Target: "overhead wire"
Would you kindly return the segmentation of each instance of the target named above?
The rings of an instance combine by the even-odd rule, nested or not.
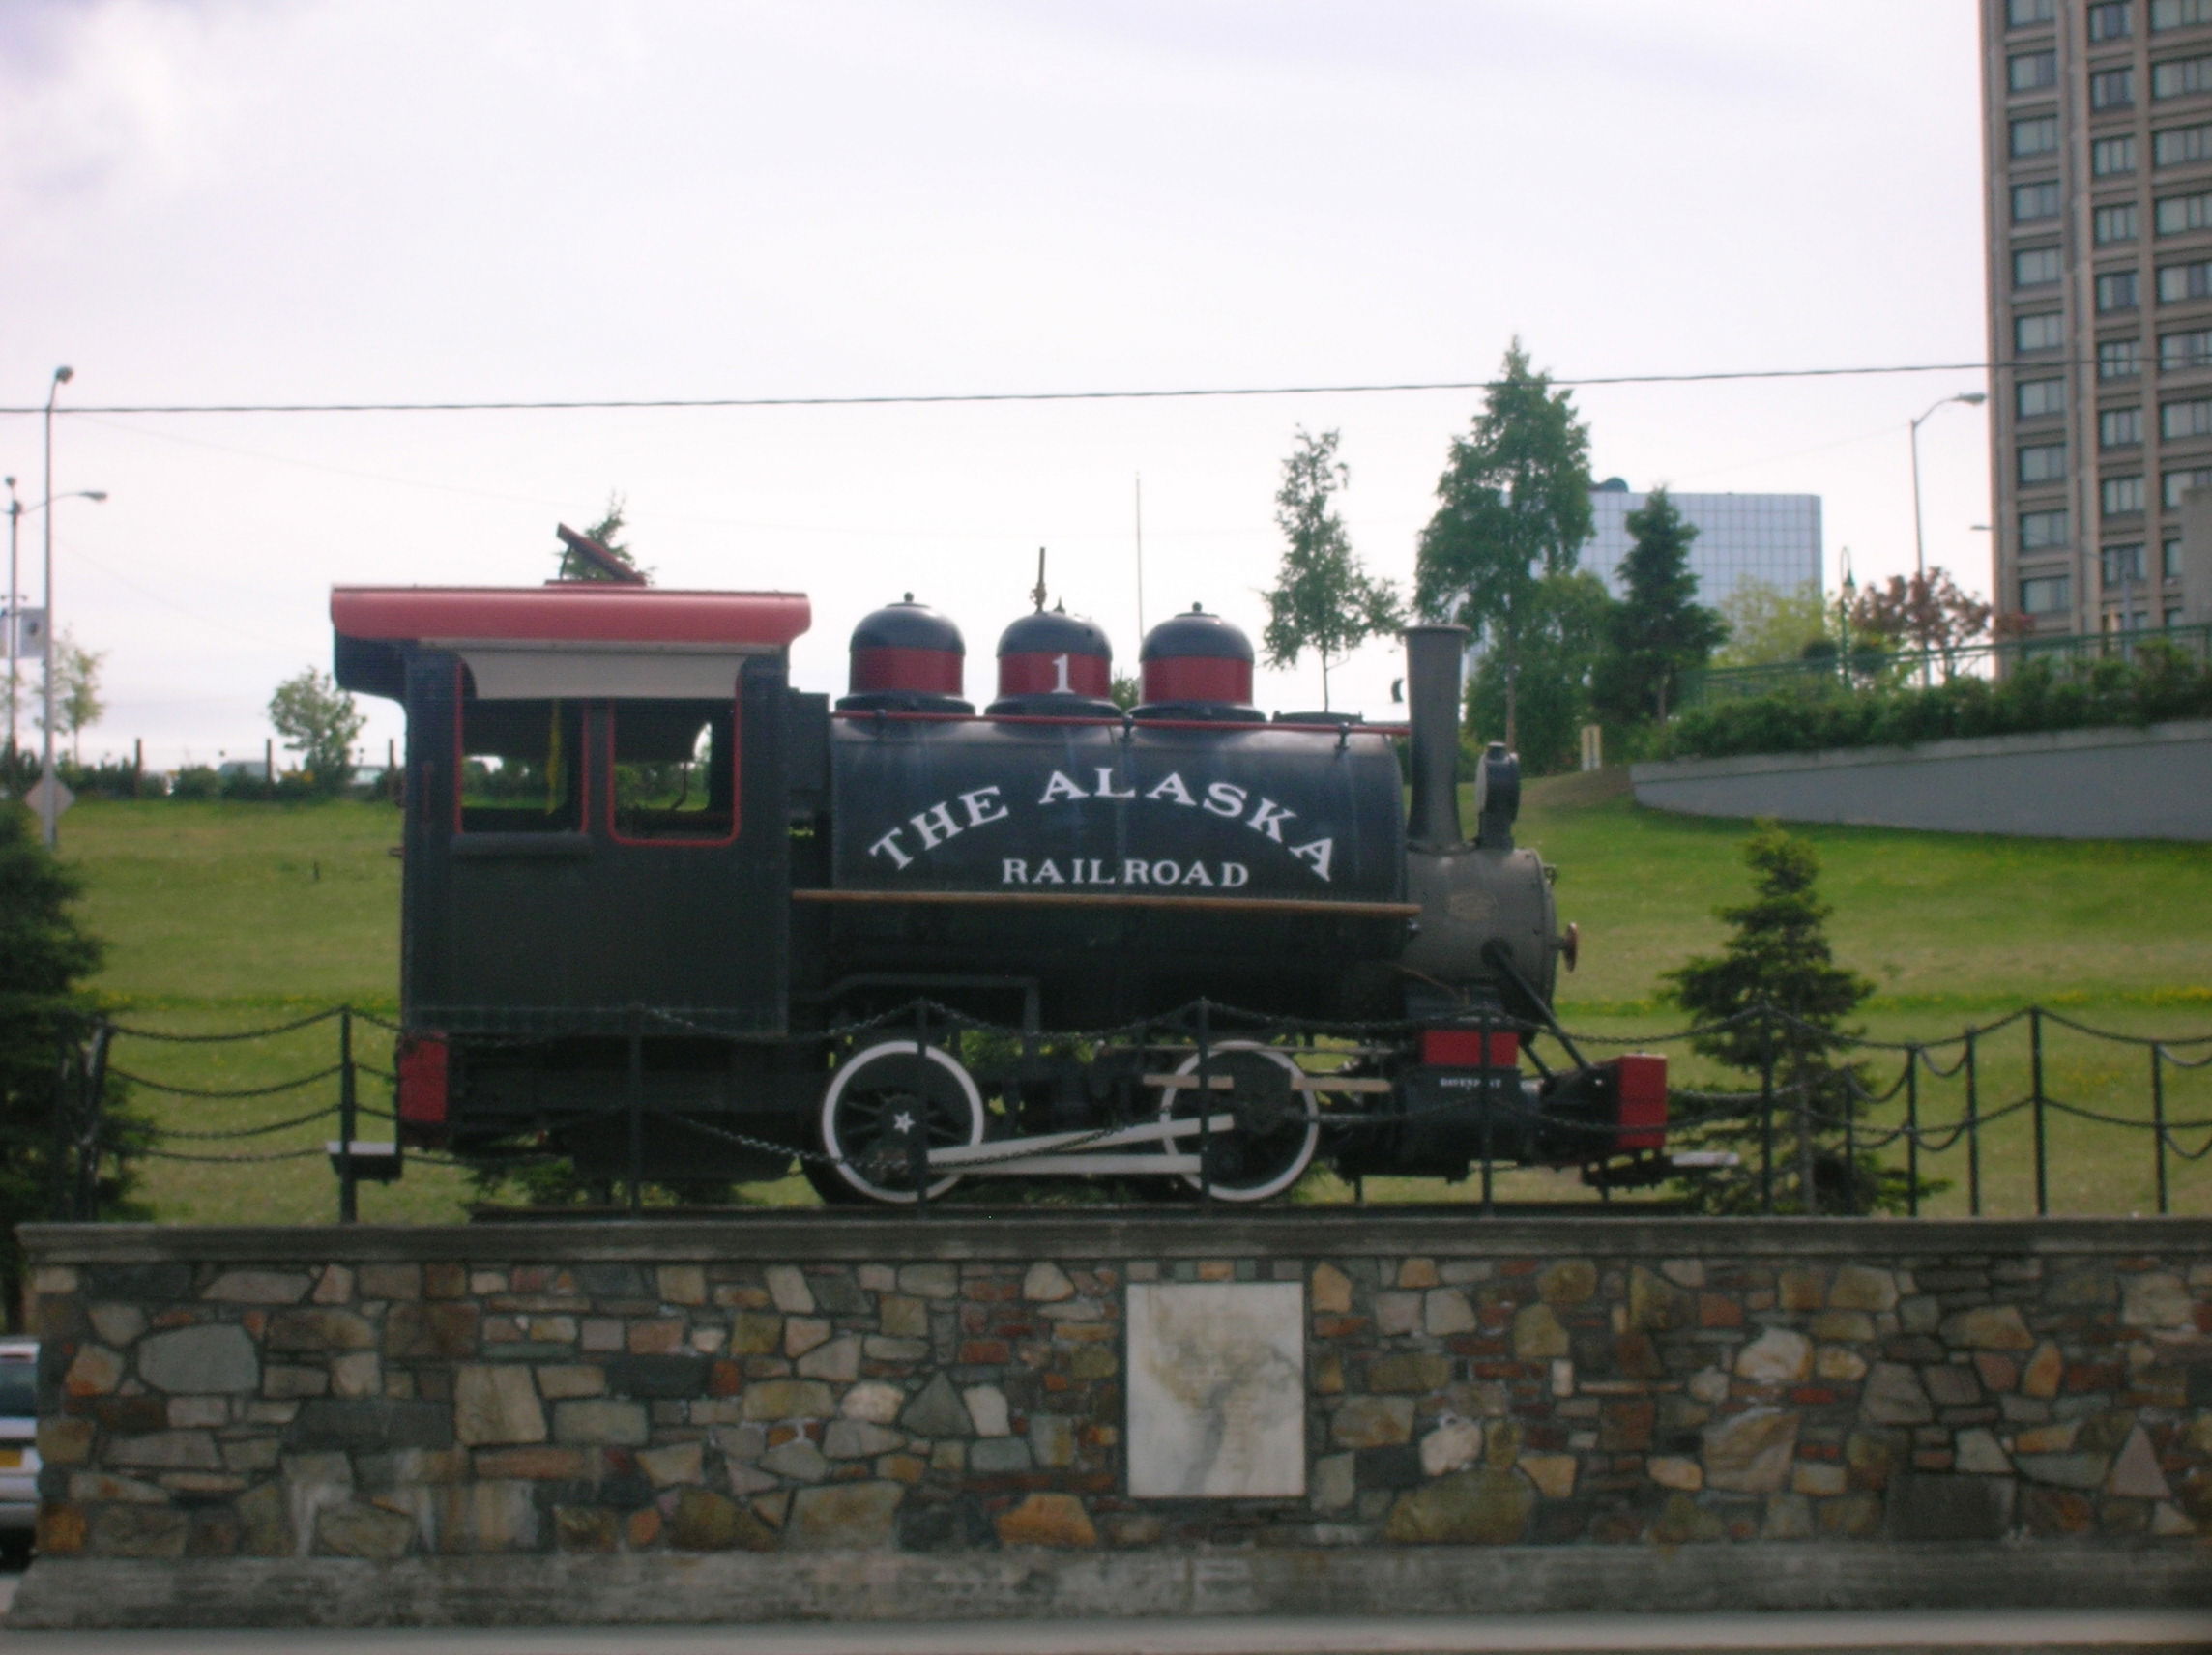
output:
[[[1105,390],[885,393],[831,395],[601,398],[63,405],[52,411],[58,416],[534,412],[958,405],[1187,399],[1490,391],[1501,382],[1487,379]],[[1777,369],[1744,369],[1651,374],[1544,376],[1550,386],[1560,389],[1700,384],[1986,371],[2015,363],[1976,361]],[[0,414],[44,415],[44,404],[0,406]]]

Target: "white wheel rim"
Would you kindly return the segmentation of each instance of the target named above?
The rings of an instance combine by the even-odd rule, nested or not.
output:
[[[855,1055],[839,1067],[825,1093],[818,1121],[819,1140],[835,1159],[830,1170],[852,1190],[873,1201],[892,1205],[915,1205],[921,1192],[885,1188],[861,1176],[835,1131],[836,1111],[852,1079],[877,1060],[894,1055],[911,1060],[916,1054],[915,1040],[886,1041]],[[981,1144],[984,1134],[984,1112],[979,1090],[964,1066],[941,1046],[923,1046],[921,1055],[953,1077],[967,1105],[969,1146]],[[960,1179],[954,1173],[927,1186],[926,1195],[932,1200],[950,1190]]]
[[[1255,1202],[1268,1199],[1293,1185],[1309,1168],[1318,1145],[1320,1121],[1308,1118],[1302,1144],[1286,1171],[1265,1183],[1246,1187],[1230,1187],[1217,1182],[1209,1184],[1196,1173],[1179,1175],[1192,1190],[1209,1191],[1215,1199],[1237,1202]],[[1286,1070],[1295,1081],[1303,1081],[1305,1073],[1280,1049],[1253,1041],[1234,1040],[1211,1045],[1208,1057],[1229,1052],[1255,1052],[1268,1059]],[[1161,1089],[1160,1118],[1171,1119],[1179,1092],[1173,1089]],[[1194,1051],[1174,1071],[1179,1076],[1189,1076],[1200,1067],[1200,1055]],[[1303,1107],[1311,1113],[1313,1107],[1306,1093],[1298,1092]],[[1192,1140],[1186,1140],[1181,1147],[1187,1152]],[[1209,1093],[1208,1113],[1212,1113]]]

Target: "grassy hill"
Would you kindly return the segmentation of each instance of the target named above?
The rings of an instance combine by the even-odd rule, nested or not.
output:
[[[1932,1039],[2037,1000],[2107,1028],[2168,1036],[2212,1031],[2212,852],[2195,846],[2015,839],[1815,827],[1839,958],[1877,981],[1867,1026],[1882,1038]],[[88,877],[85,920],[111,949],[96,985],[132,1027],[190,1033],[257,1027],[342,1001],[390,1015],[396,1005],[398,876],[396,817],[388,805],[350,801],[297,805],[87,801],[64,818],[63,855]],[[1561,982],[1561,1013],[1571,1028],[1622,1036],[1679,1024],[1663,998],[1662,973],[1722,940],[1715,907],[1742,899],[1744,824],[1664,815],[1635,806],[1617,771],[1539,781],[1529,789],[1518,835],[1557,868],[1560,914],[1582,927],[1583,967]],[[162,1216],[182,1221],[325,1219],[334,1210],[333,1180],[319,1156],[244,1167],[153,1161],[147,1185]],[[272,1085],[330,1063],[335,1035],[330,1025],[241,1047],[119,1042],[117,1065],[148,1079],[206,1088]],[[2113,1146],[2064,1120],[2054,1126],[2068,1195],[2120,1211],[2148,1205],[2148,1149]],[[2141,1053],[2053,1032],[2045,1057],[2053,1094],[2136,1110],[2144,1090]],[[221,1104],[140,1090],[164,1123],[205,1131],[277,1120],[306,1112],[331,1089],[328,1085]],[[364,1191],[364,1218],[426,1219],[457,1216],[467,1189],[458,1172],[414,1161],[400,1185]],[[2026,1081],[2024,1034],[2016,1027],[1985,1047],[1982,1073],[1991,1099],[2013,1096]],[[2015,1211],[2026,1201],[2023,1162],[1993,1139],[1992,1201]],[[2212,1115],[2212,1072],[2169,1077],[2175,1116]],[[318,1145],[335,1126],[323,1121],[210,1150],[283,1150]],[[364,1030],[364,1060],[388,1065],[389,1040]],[[1957,1109],[1956,1088],[1929,1081],[1930,1111]],[[1573,1193],[1527,1175],[1521,1193]],[[372,1080],[364,1101],[389,1098]]]

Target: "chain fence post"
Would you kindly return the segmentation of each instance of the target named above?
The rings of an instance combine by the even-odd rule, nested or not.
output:
[[[358,1181],[353,1152],[357,1130],[357,1090],[353,1045],[353,1012],[349,1003],[339,1007],[339,1095],[338,1222],[345,1225],[358,1222]]]
[[[631,1218],[642,1216],[643,1195],[643,1070],[642,1053],[643,1006],[633,1003],[629,1011],[626,1091],[627,1120],[627,1207]]]
[[[1203,997],[1197,1002],[1197,1020],[1199,1100],[1199,1123],[1200,1189],[1202,1201],[1210,1204],[1213,1198],[1210,1171],[1210,1118],[1212,1093],[1210,1084],[1210,1038],[1209,1006],[1208,1000]]]
[[[2035,1200],[2037,1216],[2048,1214],[2048,1180],[2042,1009],[2039,1005],[2030,1005],[2029,1012],[2031,1073],[2031,1102],[2034,1152]]]
[[[1978,1099],[1978,1031],[1970,1026],[1965,1030],[1964,1060],[1965,1083],[1965,1111],[1964,1126],[1967,1144],[1969,1215],[1979,1217],[1982,1211],[1981,1153]]]
[[[2163,1047],[2154,1040],[2150,1049],[2151,1086],[2155,1143],[2156,1210],[2161,1216],[2169,1212],[2167,1123],[2163,1079]]]
[[[928,1132],[927,1010],[925,1001],[917,997],[915,1002],[915,1053],[917,1065],[916,1113],[908,1135],[907,1155],[910,1176],[915,1181],[917,1213],[926,1215],[928,1208]]]
[[[1909,1048],[1906,1091],[1906,1135],[1907,1206],[1908,1216],[1918,1217],[1920,1200],[1918,1078],[1921,1060],[1921,1048],[1914,1046]]]
[[[1477,1094],[1481,1109],[1480,1130],[1481,1167],[1481,1210],[1485,1217],[1495,1216],[1493,1126],[1499,1089],[1493,1069],[1492,1022],[1486,1008],[1479,1021],[1479,1061],[1482,1066],[1483,1086]]]
[[[108,1053],[113,1027],[102,1017],[94,1023],[86,1061],[82,1072],[80,1128],[76,1136],[74,1164],[75,1181],[73,1216],[79,1222],[95,1222],[99,1216],[99,1161]]]
[[[1768,1009],[1762,1005],[1760,1012],[1761,1047],[1761,1184],[1762,1212],[1771,1216],[1774,1211],[1774,1054],[1773,1029]]]

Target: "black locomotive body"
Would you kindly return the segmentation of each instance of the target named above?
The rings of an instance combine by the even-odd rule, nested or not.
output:
[[[851,693],[836,703],[788,687],[785,652],[810,621],[804,597],[568,582],[527,591],[339,588],[332,598],[340,683],[405,705],[400,1122],[405,1137],[472,1156],[532,1147],[572,1156],[588,1176],[719,1181],[780,1177],[800,1161],[827,1195],[908,1204],[971,1176],[1101,1175],[1250,1201],[1287,1190],[1318,1156],[1349,1175],[1465,1175],[1475,1161],[1573,1166],[1616,1182],[1660,1169],[1665,1072],[1656,1058],[1586,1064],[1558,1035],[1548,1003],[1562,954],[1547,868],[1511,839],[1518,769],[1500,747],[1482,760],[1474,841],[1460,835],[1456,772],[1461,631],[1442,626],[1409,631],[1412,807],[1405,809],[1397,730],[1328,715],[1269,721],[1251,706],[1250,645],[1212,616],[1177,616],[1146,640],[1143,703],[1126,714],[1105,697],[1111,658],[1095,625],[1041,610],[1009,627],[999,648],[999,697],[978,714],[961,696],[964,649],[951,624],[911,601],[871,615],[854,636]],[[1546,1064],[1531,1042],[1548,1031],[1561,1055]]]

